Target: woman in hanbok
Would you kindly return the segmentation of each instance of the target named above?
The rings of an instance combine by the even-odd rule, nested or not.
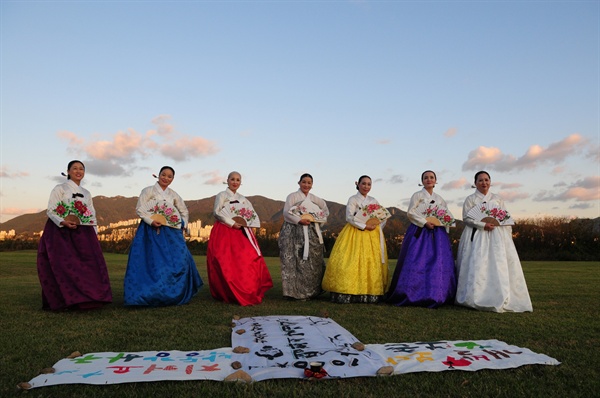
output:
[[[339,303],[375,303],[381,300],[388,286],[388,278],[387,251],[382,229],[385,225],[385,219],[379,223],[373,223],[357,218],[357,214],[364,214],[368,211],[375,211],[382,209],[376,199],[368,195],[371,189],[372,182],[369,176],[361,176],[356,184],[357,194],[349,198],[346,208],[346,224],[337,238],[328,261],[322,285],[323,289],[330,292],[332,302]]]
[[[112,295],[107,267],[97,236],[97,219],[90,192],[80,185],[85,174],[85,166],[81,161],[73,160],[67,166],[67,182],[55,186],[50,195],[47,212],[48,219],[38,246],[37,268],[42,290],[42,309],[56,311],[71,309],[83,310],[97,308],[112,302]]]
[[[252,228],[245,225],[257,225],[258,218],[250,202],[237,191],[241,183],[241,175],[237,172],[231,172],[227,179],[228,188],[216,195],[213,211],[216,221],[211,231],[207,251],[207,268],[211,295],[217,300],[246,306],[260,304],[263,300],[266,291],[273,287],[273,283]]]
[[[322,199],[310,193],[314,181],[310,174],[303,174],[300,178],[298,191],[292,193],[287,196],[283,211],[284,222],[281,229],[278,241],[280,252],[283,297],[301,300],[311,299],[322,293],[321,285],[325,269],[324,248],[320,225],[326,222],[329,213],[326,202]]]
[[[433,192],[437,179],[434,171],[428,170],[422,173],[421,181],[424,188],[412,195],[407,213],[408,218],[411,222],[404,237],[400,253],[387,296],[387,302],[399,306],[408,305],[435,308],[446,303],[453,303],[456,291],[456,282],[455,265],[449,236],[447,232],[448,226],[454,219],[444,199],[439,195]]]
[[[164,165],[160,171],[157,182],[152,186],[144,188],[140,194],[136,207],[136,211],[141,220],[130,249],[124,283],[124,305],[129,306],[148,306],[152,307],[187,304],[203,284],[192,256],[187,247],[183,234],[189,219],[188,210],[182,198],[169,187],[174,178],[175,172],[173,168]]]
[[[502,221],[509,218],[503,200],[498,196],[490,192],[491,178],[487,172],[481,171],[475,174],[475,183],[477,190],[465,200],[463,207],[463,220],[465,225],[458,248],[457,261],[458,284],[455,303],[483,311],[503,312],[521,312],[532,311],[532,305],[519,258],[512,237],[512,229],[510,225],[501,225],[473,215],[484,210]]]

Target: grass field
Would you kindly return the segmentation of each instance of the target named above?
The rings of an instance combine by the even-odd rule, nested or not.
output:
[[[99,311],[54,313],[41,311],[41,295],[36,269],[36,253],[32,251],[0,252],[0,316],[2,328],[0,339],[0,396],[53,397],[147,397],[156,396],[183,397],[386,397],[418,396],[455,397],[465,396],[485,397],[583,397],[600,396],[600,319],[598,312],[600,301],[600,262],[525,262],[523,266],[535,312],[520,314],[479,312],[456,306],[447,306],[436,310],[363,304],[341,305],[329,303],[326,296],[308,302],[290,302],[282,299],[278,258],[266,258],[276,286],[267,293],[264,304],[253,307],[242,307],[213,301],[208,290],[204,256],[194,256],[205,285],[189,305],[177,307],[133,309],[123,307],[123,281],[127,259],[126,255],[106,254],[115,303]],[[232,316],[289,315],[321,315],[325,312],[364,343],[410,342],[428,340],[496,339],[554,357],[563,363],[558,366],[531,365],[509,370],[486,370],[477,372],[449,371],[437,373],[417,373],[381,378],[359,378],[313,382],[302,380],[269,380],[246,385],[209,381],[137,383],[101,386],[85,385],[66,385],[33,389],[26,392],[17,389],[16,385],[37,375],[42,368],[49,367],[72,352],[171,350],[202,350],[230,346],[230,325]]]

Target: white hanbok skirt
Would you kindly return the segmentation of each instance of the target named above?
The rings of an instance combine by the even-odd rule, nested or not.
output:
[[[532,306],[521,264],[512,237],[512,228],[508,226],[496,227],[493,231],[475,230],[471,227],[465,226],[459,245],[457,257],[457,290],[455,303],[461,305],[485,311],[502,312],[532,312]]]

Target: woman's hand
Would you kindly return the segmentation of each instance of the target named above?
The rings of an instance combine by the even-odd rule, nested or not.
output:
[[[495,225],[490,223],[486,223],[484,227],[484,230],[489,231],[493,231],[495,229]]]
[[[163,225],[160,222],[153,220],[151,226],[155,228],[159,228]]]
[[[432,230],[436,227],[435,226],[434,224],[430,222],[426,222],[424,225],[424,227],[430,230]]]
[[[375,230],[377,226],[376,224],[367,224],[364,229],[364,230],[371,231]]]
[[[299,225],[310,225],[310,221],[307,219],[300,219],[298,222]]]
[[[237,229],[238,230],[242,228],[242,225],[236,222],[234,222],[234,224],[232,226],[233,229]]]
[[[63,220],[60,224],[67,228],[71,229],[75,229],[77,228],[77,224],[73,222],[69,221]]]

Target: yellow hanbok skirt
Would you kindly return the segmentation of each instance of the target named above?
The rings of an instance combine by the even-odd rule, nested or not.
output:
[[[380,296],[386,292],[389,281],[388,261],[385,240],[381,241],[382,237],[379,226],[373,231],[360,230],[350,224],[346,224],[337,238],[326,266],[326,269],[322,284],[323,289],[330,292],[354,295],[369,295]],[[384,261],[382,264],[382,256]]]

